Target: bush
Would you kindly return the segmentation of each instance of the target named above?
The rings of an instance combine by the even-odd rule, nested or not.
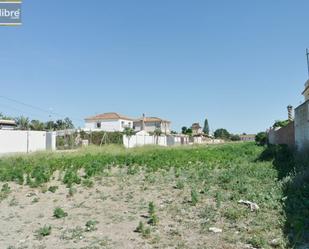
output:
[[[255,137],[255,141],[257,145],[263,146],[267,144],[267,133],[265,132],[259,132]]]
[[[231,135],[230,139],[233,141],[240,141],[240,136],[238,135]]]

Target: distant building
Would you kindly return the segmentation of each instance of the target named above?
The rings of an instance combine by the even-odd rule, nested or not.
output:
[[[122,132],[126,127],[133,128],[133,119],[117,113],[115,112],[108,112],[110,113],[105,113],[85,118],[85,130],[114,132],[118,131]]]
[[[199,124],[200,123],[193,123],[191,127],[192,131],[192,135],[199,135],[203,133],[202,128]]]
[[[17,126],[15,121],[13,120],[0,120],[0,129],[5,130],[12,130],[16,128],[16,126]]]
[[[143,116],[143,117],[136,119],[133,122],[133,129],[138,132],[139,131],[144,130],[147,132],[153,132],[157,129],[159,129],[163,132],[161,133],[170,134],[171,132],[170,126],[171,122],[167,120],[166,120],[156,117],[147,117]]]
[[[244,135],[239,135],[241,141],[255,141],[255,136],[257,135],[253,134],[242,134]]]

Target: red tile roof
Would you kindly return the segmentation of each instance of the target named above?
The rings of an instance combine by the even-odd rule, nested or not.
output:
[[[154,117],[145,117],[144,120],[144,122],[165,122],[170,123],[170,121],[161,119],[162,118]],[[139,118],[133,121],[138,122],[139,122],[143,121],[143,117]]]
[[[97,115],[85,118],[86,121],[104,120],[113,120],[117,119],[116,120],[120,119],[129,120],[133,121],[133,119],[117,113],[115,112],[111,112],[107,113],[99,114]]]

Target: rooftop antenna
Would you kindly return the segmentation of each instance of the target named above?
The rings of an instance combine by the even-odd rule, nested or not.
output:
[[[309,77],[309,50],[307,47],[306,49],[306,53],[307,61],[308,75]]]

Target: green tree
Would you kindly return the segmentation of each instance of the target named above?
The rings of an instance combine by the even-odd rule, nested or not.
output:
[[[41,122],[38,120],[31,120],[30,125],[31,130],[34,130],[41,131],[45,129],[44,125],[45,124]]]
[[[127,136],[128,140],[128,149],[129,147],[131,137],[134,135],[134,130],[133,129],[129,127],[125,127],[123,131],[123,134]]]
[[[232,141],[240,141],[240,136],[238,135],[231,135],[230,138]]]
[[[2,113],[0,113],[0,119],[5,120],[11,120],[14,119],[10,117],[5,115]]]
[[[61,119],[60,119],[56,121],[55,125],[55,129],[58,130],[62,130],[66,129],[65,122]]]
[[[204,122],[204,125],[203,130],[204,134],[210,135],[209,134],[209,126],[207,118],[206,118]]]
[[[188,128],[186,132],[186,136],[187,135],[191,136],[192,134],[192,128]]]
[[[214,133],[215,138],[225,139],[224,140],[230,139],[230,134],[226,129],[220,128],[221,129],[217,129]]]
[[[45,129],[49,131],[55,130],[56,126],[55,122],[53,121],[49,121],[45,123]]]
[[[265,132],[260,132],[255,136],[255,140],[256,144],[260,145],[261,146],[265,146],[263,145],[267,144],[267,139],[268,141],[267,137],[267,133]]]
[[[184,126],[180,129],[182,129],[182,134],[187,134],[187,128],[188,127]]]
[[[28,130],[30,128],[30,124],[29,119],[28,117],[20,116],[21,117],[17,117],[15,120],[16,124],[17,124],[17,128],[21,130]]]
[[[74,125],[71,119],[67,117],[64,119],[64,125],[65,129],[74,129]]]

